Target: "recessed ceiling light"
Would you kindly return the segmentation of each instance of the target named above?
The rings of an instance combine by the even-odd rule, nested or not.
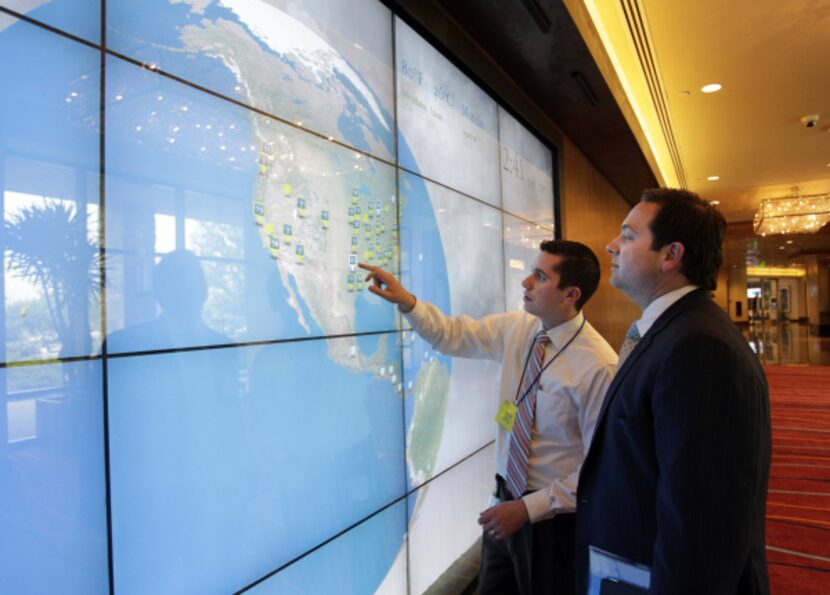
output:
[[[711,202],[710,200],[710,204],[715,206],[720,204],[720,201],[718,200],[712,200]]]
[[[704,93],[713,93],[721,90],[723,85],[716,83],[711,83],[713,84],[708,84],[702,87],[701,90]]]
[[[788,240],[787,239],[786,244],[790,245],[788,244],[793,244],[793,240]]]
[[[711,176],[707,177],[707,180],[710,181],[716,181],[720,179],[719,176],[715,175],[713,176]]]

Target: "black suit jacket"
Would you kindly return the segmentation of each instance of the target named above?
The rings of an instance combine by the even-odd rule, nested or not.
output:
[[[588,574],[588,545],[594,545],[652,568],[650,593],[665,595],[769,594],[764,533],[766,496],[771,454],[771,437],[768,388],[762,367],[735,326],[703,290],[696,290],[677,301],[658,318],[621,367],[607,392],[591,445],[581,471],[578,490],[577,549],[580,594],[586,593]]]

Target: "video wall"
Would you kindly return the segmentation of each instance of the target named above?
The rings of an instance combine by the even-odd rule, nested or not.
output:
[[[106,0],[0,0],[0,183],[3,217],[0,328],[0,582],[8,593],[422,593],[481,535],[476,520],[492,490],[498,364],[443,356],[414,334],[394,308],[367,291],[359,261],[395,271],[412,292],[448,313],[474,316],[521,307],[521,281],[541,239],[552,238],[554,223],[553,152],[419,34],[377,0]]]

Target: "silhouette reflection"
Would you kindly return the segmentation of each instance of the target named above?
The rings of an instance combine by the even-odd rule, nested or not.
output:
[[[113,355],[108,361],[109,426],[112,488],[113,544],[115,551],[130,552],[119,564],[119,587],[127,591],[167,592],[206,591],[219,569],[236,565],[242,553],[236,539],[242,528],[245,508],[237,504],[238,493],[245,491],[245,470],[249,456],[242,423],[244,405],[240,390],[239,349],[212,347],[230,345],[230,339],[208,327],[201,318],[208,290],[201,264],[192,252],[178,249],[163,256],[153,272],[153,293],[160,309],[157,319],[110,334],[107,345],[116,350],[145,345],[182,348],[172,352]],[[232,591],[232,586],[213,582],[213,587],[223,592]]]
[[[107,340],[108,352],[135,351],[181,347],[224,345],[230,343],[230,339],[210,328],[203,320],[202,311],[208,295],[208,287],[202,266],[197,256],[189,250],[176,250],[164,255],[153,270],[153,294],[160,310],[157,318],[149,322],[128,327],[110,334]]]

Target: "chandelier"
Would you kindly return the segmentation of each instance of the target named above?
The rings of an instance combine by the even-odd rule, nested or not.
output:
[[[815,233],[830,221],[830,194],[813,195],[763,199],[754,218],[754,233],[762,236],[771,235],[805,233]]]

